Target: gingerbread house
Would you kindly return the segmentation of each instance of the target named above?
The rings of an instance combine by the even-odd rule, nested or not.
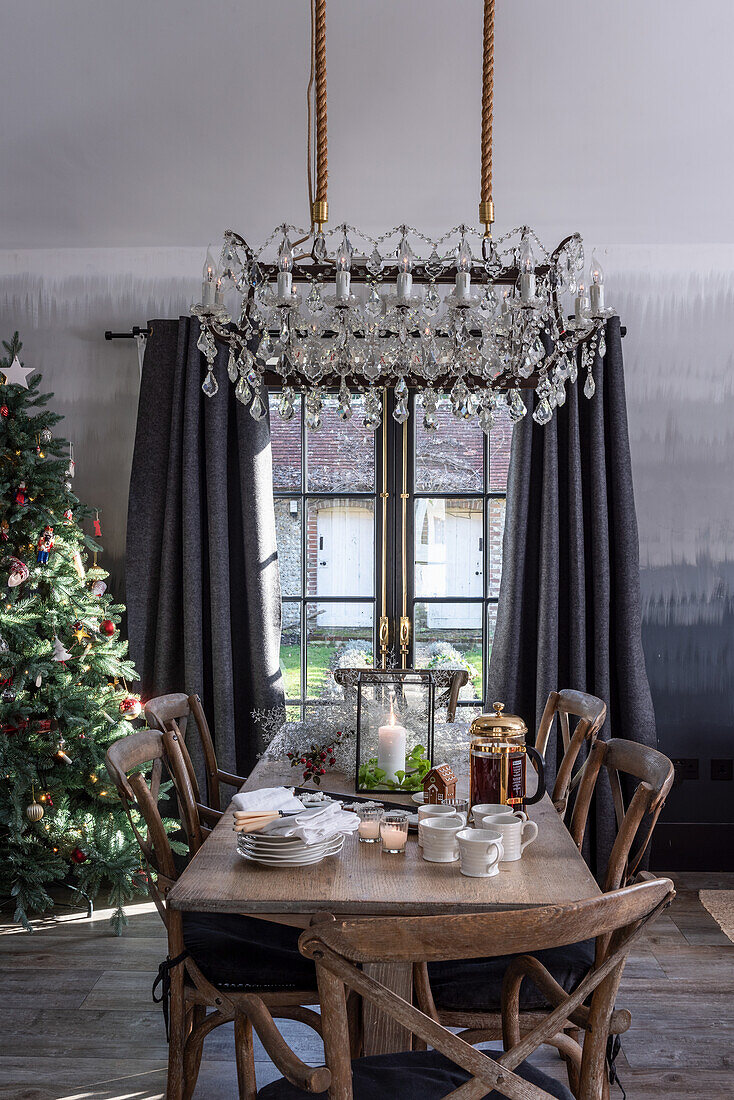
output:
[[[425,802],[431,804],[437,804],[456,798],[457,778],[449,764],[443,764],[432,768],[423,779],[423,786]]]

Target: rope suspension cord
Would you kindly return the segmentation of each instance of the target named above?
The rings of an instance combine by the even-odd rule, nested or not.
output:
[[[312,0],[313,31],[312,40],[312,59],[315,84],[315,111],[316,133],[315,164],[316,176],[315,197],[312,203],[312,222],[320,227],[328,220],[328,198],[327,194],[328,176],[327,121],[326,41],[326,0]]]
[[[484,0],[483,48],[482,97],[481,137],[481,178],[479,212],[479,220],[485,227],[485,236],[491,236],[491,226],[494,221],[494,207],[492,195],[493,173],[493,109],[494,87],[494,40],[495,0]]]

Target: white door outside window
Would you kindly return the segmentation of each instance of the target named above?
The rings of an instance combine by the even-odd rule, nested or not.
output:
[[[372,596],[374,563],[373,513],[367,509],[331,507],[319,508],[317,515],[317,559],[316,578],[317,596]],[[317,625],[329,628],[371,626],[371,608],[362,604],[329,603],[320,605]]]

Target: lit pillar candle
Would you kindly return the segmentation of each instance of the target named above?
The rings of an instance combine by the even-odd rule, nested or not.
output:
[[[202,293],[202,306],[209,309],[215,305],[216,289],[216,266],[211,251],[211,245],[207,250],[205,262],[203,270]]]
[[[396,771],[405,771],[406,751],[406,728],[397,724],[392,702],[391,700],[389,723],[378,728],[378,768],[384,771],[386,781],[398,782]]]
[[[413,253],[406,236],[403,235],[397,254],[397,273],[396,288],[398,301],[406,302],[410,297],[412,290],[412,269]]]
[[[600,314],[604,309],[604,279],[603,270],[594,252],[592,255],[590,293],[590,306],[592,314]]]

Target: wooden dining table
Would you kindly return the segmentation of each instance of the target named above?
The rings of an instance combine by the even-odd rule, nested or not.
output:
[[[600,894],[599,887],[547,795],[537,803],[528,807],[528,816],[538,824],[538,839],[526,848],[520,861],[501,864],[499,873],[492,878],[472,878],[461,875],[458,863],[438,864],[424,861],[415,834],[410,834],[405,855],[382,854],[379,845],[359,844],[356,833],[348,836],[340,854],[308,868],[276,869],[248,862],[238,855],[230,807],[167,896],[168,906],[185,911],[246,914],[306,928],[315,913],[328,912],[336,917],[455,914],[567,903]],[[409,1049],[410,1036],[371,1005],[363,1005],[364,1054],[374,1054]],[[294,773],[288,764],[263,760],[256,766],[242,790],[294,784]],[[406,999],[412,995],[412,966],[403,964],[372,964],[364,969]],[[346,798],[354,794],[354,779],[330,770],[323,788]],[[376,794],[380,801],[405,804],[411,800],[407,794],[388,795]],[[466,794],[469,778],[460,775],[457,795]]]

